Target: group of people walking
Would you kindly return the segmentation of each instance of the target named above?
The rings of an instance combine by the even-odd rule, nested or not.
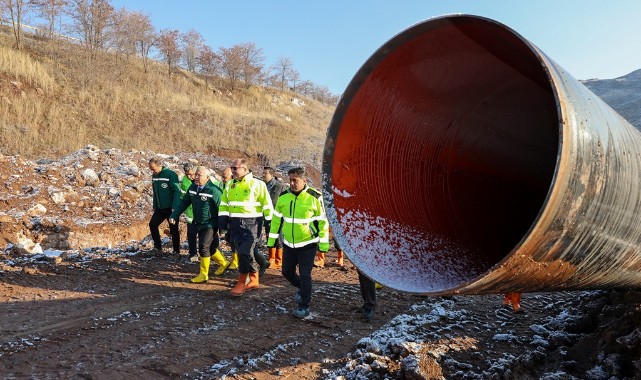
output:
[[[183,167],[185,174],[180,182],[176,173],[165,167],[157,157],[149,160],[149,167],[152,172],[153,205],[154,211],[149,224],[154,247],[149,253],[156,254],[163,250],[158,227],[164,220],[168,220],[172,237],[173,254],[180,255],[180,238],[178,222],[184,212],[187,223],[189,252],[188,261],[196,261],[199,255],[199,274],[190,280],[195,283],[207,282],[209,278],[209,268],[212,260],[219,266],[213,275],[219,276],[229,269],[237,269],[239,274],[235,285],[229,293],[233,296],[240,297],[246,292],[259,288],[261,275],[269,267],[281,269],[283,276],[296,288],[295,299],[298,307],[291,313],[298,318],[308,317],[312,294],[312,269],[330,248],[329,228],[321,193],[308,185],[305,169],[301,167],[291,168],[287,174],[288,185],[277,180],[273,167],[264,167],[264,181],[254,177],[245,158],[236,159],[230,167],[223,170],[220,182],[208,168],[187,163]],[[362,311],[363,320],[371,320],[374,314],[375,303],[374,282],[359,273],[359,281],[365,302]],[[221,235],[227,241],[233,252],[230,261],[219,250]],[[269,254],[267,259],[263,254],[263,232]],[[339,259],[342,266],[342,250]],[[369,283],[363,288],[364,281]]]

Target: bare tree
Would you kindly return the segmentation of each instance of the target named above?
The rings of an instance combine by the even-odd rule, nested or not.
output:
[[[241,75],[246,87],[250,87],[251,85],[259,83],[261,80],[264,58],[262,49],[258,48],[253,42],[248,42],[233,46],[239,51],[242,65]]]
[[[212,48],[204,44],[201,49],[200,55],[198,57],[197,61],[199,73],[201,73],[205,78],[205,82],[208,86],[208,79],[214,76],[219,75],[221,67],[221,60],[219,56],[212,50]]]
[[[308,80],[306,80],[301,82],[298,86],[296,91],[304,96],[309,97],[311,97],[312,92],[314,87],[315,87],[314,83]]]
[[[242,76],[243,70],[243,59],[242,52],[239,46],[237,44],[231,48],[219,47],[219,56],[221,60],[221,70],[226,78],[230,90],[233,91],[236,87]]]
[[[293,64],[292,60],[288,57],[280,57],[276,63],[269,70],[274,73],[273,76],[273,84],[277,87],[283,92],[290,81],[294,80],[298,80],[298,72],[293,68]]]
[[[56,32],[55,30],[56,20],[60,18],[63,13],[65,8],[68,4],[68,0],[29,0],[38,16],[47,21],[47,27],[48,37],[52,38]]]
[[[317,86],[315,85],[310,96],[314,99],[322,103],[327,104],[332,104],[337,102],[338,96],[332,94],[330,90],[325,86]]]
[[[182,55],[185,65],[190,72],[195,72],[197,64],[197,60],[203,48],[204,44],[204,39],[200,33],[192,29],[186,33],[181,36],[182,42],[183,44]]]
[[[142,59],[145,73],[148,73],[149,52],[158,42],[159,36],[151,22],[150,17],[147,15],[139,12],[135,12],[131,15],[132,23],[136,26],[132,33]]]
[[[294,70],[290,73],[289,80],[290,89],[294,92],[296,92],[297,88],[297,86],[300,77],[298,71]]]
[[[162,60],[168,65],[168,73],[170,77],[172,72],[172,67],[176,66],[180,59],[182,54],[179,43],[180,33],[178,30],[169,30],[165,29],[160,32],[159,43],[159,48]]]
[[[136,54],[137,49],[136,30],[138,21],[134,14],[123,7],[114,11],[113,16],[113,26],[112,33],[109,34],[110,48],[115,51],[116,55],[123,54],[128,58],[132,55]]]
[[[107,39],[107,32],[111,26],[114,9],[108,0],[71,0],[70,5],[69,13],[72,31],[78,35],[89,50],[94,51],[105,47]]]
[[[0,6],[2,11],[0,17],[6,14],[10,19],[15,40],[15,48],[18,50],[22,50],[23,45],[22,40],[22,29],[23,17],[29,4],[28,1],[20,0],[0,0]]]

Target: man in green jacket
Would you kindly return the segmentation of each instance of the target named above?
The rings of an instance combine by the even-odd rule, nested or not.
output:
[[[172,212],[179,204],[181,194],[180,190],[178,177],[176,173],[162,165],[162,161],[159,158],[155,157],[149,160],[149,167],[152,172],[153,208],[154,212],[149,222],[149,227],[154,244],[154,248],[152,253],[157,254],[162,252],[162,244],[160,236],[159,227],[164,220],[169,218]],[[178,225],[169,225],[172,238],[173,254],[179,255],[180,251],[180,238]]]
[[[199,275],[190,280],[194,283],[200,283],[208,281],[210,262],[212,258],[220,265],[214,275],[221,275],[228,267],[229,263],[218,249],[219,242],[218,235],[218,211],[222,193],[222,189],[210,182],[210,170],[200,165],[196,170],[196,175],[193,183],[187,191],[187,196],[182,199],[180,205],[174,210],[169,219],[170,224],[175,225],[182,212],[189,207],[193,207],[193,223],[196,227],[198,232],[198,250],[200,257],[200,270]]]
[[[329,251],[329,228],[325,213],[322,197],[320,192],[308,186],[304,168],[299,167],[288,170],[289,184],[290,188],[281,194],[274,209],[267,246],[274,247],[281,233],[284,247],[282,269],[283,276],[294,286],[298,289],[295,298],[299,307],[291,313],[298,318],[304,318],[309,315],[309,308],[312,292],[312,280],[311,275],[313,264],[317,251],[325,252]],[[297,265],[299,273],[295,273]]]
[[[184,212],[185,217],[187,224],[187,234],[189,257],[184,261],[187,263],[194,261],[198,261],[197,244],[197,235],[198,231],[193,222],[193,207],[190,205]],[[183,170],[185,174],[182,179],[180,184],[181,196],[181,200],[187,197],[187,191],[192,184],[196,174],[196,167],[193,163],[188,162],[183,165]]]

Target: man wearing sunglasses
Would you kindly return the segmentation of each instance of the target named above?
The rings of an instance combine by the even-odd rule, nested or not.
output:
[[[245,291],[259,288],[259,266],[254,256],[254,250],[257,242],[261,235],[261,229],[264,224],[263,219],[267,222],[271,221],[272,205],[269,193],[264,182],[255,178],[249,170],[247,159],[236,159],[231,167],[233,180],[225,188],[223,192],[219,210],[219,226],[221,230],[228,230],[230,242],[238,255],[239,261],[238,267],[239,275],[237,283],[231,291],[232,296],[241,296]]]

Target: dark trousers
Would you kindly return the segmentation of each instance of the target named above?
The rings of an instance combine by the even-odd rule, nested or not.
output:
[[[156,209],[153,214],[149,222],[149,226],[155,249],[162,250],[162,245],[159,229],[160,224],[170,217],[173,210],[169,208],[167,209]],[[173,252],[180,252],[180,240],[178,223],[173,224],[169,224],[169,227],[172,238]]]
[[[318,248],[318,244],[311,244],[300,248],[291,248],[285,245],[283,249],[283,253],[282,274],[294,287],[298,288],[301,295],[302,301],[299,307],[308,308],[311,302],[312,286],[312,280],[311,275],[313,264]],[[296,273],[297,264],[300,272]]]
[[[219,244],[218,234],[217,229],[209,228],[205,228],[197,230],[198,238],[198,252],[201,257],[209,257],[214,254]]]
[[[254,247],[254,258],[260,268],[259,272],[262,277],[262,275],[269,265],[269,262],[264,253],[266,248],[266,245],[262,237],[262,230],[264,222],[262,218],[257,219],[257,234]],[[265,228],[268,228],[269,222],[265,224]],[[264,236],[268,237],[268,234]]]
[[[233,245],[234,245],[235,251],[238,255],[239,262],[238,267],[239,273],[243,274],[253,272],[251,273],[259,272],[259,266],[255,258],[255,251],[254,253],[255,242],[252,240],[246,240],[244,241],[235,241]]]
[[[187,236],[189,253],[189,257],[197,256],[198,252],[197,240],[198,236],[198,229],[196,225],[192,223],[188,223],[187,226]]]
[[[363,308],[365,311],[376,310],[376,295],[375,282],[367,277],[359,271],[358,272],[359,284],[363,300]]]
[[[260,252],[256,251],[256,242],[261,238],[262,222],[262,217],[258,218],[230,218],[229,224],[230,226],[229,232],[230,244],[235,252],[238,254],[239,261],[238,268],[240,274],[251,273],[259,272],[259,265],[256,260],[257,257],[261,256]]]

